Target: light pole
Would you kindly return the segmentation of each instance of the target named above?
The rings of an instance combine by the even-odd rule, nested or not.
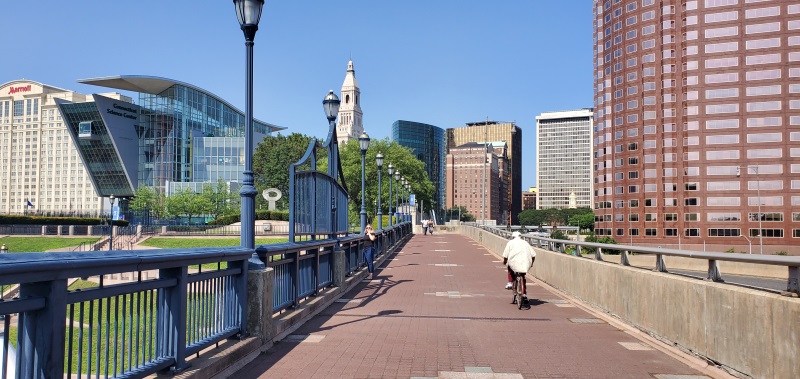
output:
[[[742,234],[741,236],[747,240],[748,241],[749,249],[749,254],[752,254],[752,243],[751,239],[747,238],[748,237]]]
[[[114,227],[113,223],[114,219],[114,207],[116,198],[112,193],[110,196],[110,212],[109,223],[110,227],[109,246],[109,250],[113,250],[113,235]]]
[[[756,175],[757,183],[758,210],[758,223],[759,229],[758,231],[760,254],[763,255],[763,235],[762,220],[763,216],[762,212],[761,207],[762,200],[760,194],[760,189],[759,166],[743,166],[748,169],[753,169]],[[736,176],[739,177],[741,176],[741,170],[739,166],[737,166],[736,171]]]
[[[405,219],[405,221],[409,221],[410,219],[410,197],[411,191],[410,186],[408,183],[407,179],[403,178],[404,185],[406,190],[406,202],[404,215]]]
[[[245,166],[242,175],[242,186],[239,192],[241,197],[241,214],[240,218],[241,224],[240,243],[243,248],[255,249],[255,198],[257,192],[254,186],[254,179],[252,169],[253,141],[253,52],[254,38],[257,31],[262,11],[264,0],[233,0],[238,21],[245,37],[246,55],[246,78],[245,83],[246,89],[245,112]],[[248,269],[254,270],[266,268],[255,252],[248,261]]]
[[[361,197],[360,226],[361,233],[363,234],[365,229],[367,218],[366,214],[365,199],[365,160],[366,152],[369,146],[370,139],[366,132],[362,132],[358,139],[360,147],[361,153],[361,172],[362,176],[361,187]]]
[[[323,101],[323,107],[329,124],[330,144],[328,147],[328,162],[338,162],[338,145],[335,127],[335,123],[340,105],[340,101],[337,95],[331,89],[328,95],[326,95]],[[331,190],[331,212],[330,214],[333,233],[328,237],[332,239],[336,238],[338,234],[338,225],[337,208],[338,208],[336,192]],[[328,163],[328,175],[335,180],[338,179],[338,164]]]
[[[387,169],[389,176],[389,183],[390,187],[389,200],[389,217],[388,221],[390,226],[393,225],[393,220],[392,222],[393,217],[392,206],[393,201],[392,192],[392,187],[393,177],[395,170],[392,164],[390,162]]]
[[[377,208],[378,226],[378,230],[382,230],[382,221],[381,198],[381,184],[382,168],[384,160],[384,157],[380,151],[376,156],[376,162],[378,174],[378,187]]]
[[[396,192],[394,202],[395,200],[395,217],[394,224],[398,223],[397,217],[399,217],[400,212],[399,203],[401,184],[400,180],[401,176],[399,169],[396,169],[394,175],[394,179],[397,183],[396,187]]]

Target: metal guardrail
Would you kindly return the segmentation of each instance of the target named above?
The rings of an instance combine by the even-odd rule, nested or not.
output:
[[[278,312],[282,310],[298,306],[305,298],[312,297],[325,287],[332,285],[333,278],[334,250],[343,249],[345,275],[349,276],[357,269],[366,263],[362,253],[364,235],[351,235],[335,240],[328,239],[291,243],[292,242],[257,246],[256,252],[261,260],[268,266],[275,270],[275,285],[273,293],[273,311]],[[375,243],[377,255],[384,253],[404,235],[410,233],[410,223],[404,223],[390,227],[385,228],[376,233],[378,237]]]
[[[19,295],[0,302],[0,379],[18,377],[22,378],[105,377],[127,378],[140,377],[167,370],[177,373],[187,367],[186,358],[224,339],[247,334],[247,262],[254,250],[234,246],[230,248],[211,248],[51,253],[13,253],[0,255],[0,288],[17,287]],[[276,269],[273,306],[276,312],[302,303],[333,282],[334,249],[344,249],[345,271],[350,274],[365,262],[361,253],[363,234],[335,239],[258,246],[256,251],[266,264]],[[411,223],[405,222],[379,231],[376,246],[380,255],[411,232]],[[68,284],[80,278],[93,280],[95,286],[71,289]],[[114,280],[125,277],[126,273],[132,273],[129,280]]]
[[[655,270],[661,272],[669,272],[664,261],[663,256],[669,256],[708,260],[707,280],[718,282],[724,282],[717,262],[724,261],[783,266],[787,267],[788,273],[786,292],[800,295],[800,257],[794,256],[786,256],[756,255],[736,253],[721,253],[670,249],[624,245],[587,242],[546,238],[529,234],[523,234],[523,238],[533,245],[553,251],[565,253],[567,246],[575,246],[575,255],[581,256],[581,249],[587,248],[595,251],[594,256],[595,260],[603,261],[603,251],[619,251],[621,255],[621,265],[630,266],[628,256],[633,253],[638,254],[655,255]],[[504,229],[494,228],[486,226],[475,226],[508,239],[512,233]]]
[[[0,285],[19,284],[19,298],[0,301],[0,314],[2,318],[3,351],[0,355],[0,374],[13,370],[22,378],[89,377],[140,377],[170,368],[176,372],[186,367],[186,357],[234,335],[245,335],[246,315],[246,262],[253,250],[236,247],[229,248],[176,249],[79,253],[47,253],[3,254],[0,258]],[[138,280],[122,283],[106,283],[104,275],[123,272],[138,272]],[[69,279],[97,277],[97,287],[71,290],[67,287]],[[142,272],[156,269],[157,279],[143,280]],[[9,358],[16,351],[16,361],[12,364]]]

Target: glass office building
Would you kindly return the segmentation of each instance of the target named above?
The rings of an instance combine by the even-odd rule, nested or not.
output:
[[[411,149],[417,159],[425,163],[425,170],[435,189],[434,198],[437,202],[434,208],[437,212],[439,218],[445,206],[445,187],[446,183],[445,176],[446,141],[444,129],[432,125],[410,121],[398,120],[392,124],[392,139],[401,145]]]
[[[138,92],[140,111],[136,129],[138,149],[138,167],[136,174],[138,185],[152,186],[165,193],[170,194],[187,188],[199,192],[205,183],[215,183],[221,180],[230,183],[239,183],[244,167],[245,156],[248,150],[245,146],[245,117],[243,112],[209,92],[189,84],[163,78],[144,76],[118,76],[113,77],[79,80],[82,83]],[[254,119],[254,146],[274,131],[286,129]]]

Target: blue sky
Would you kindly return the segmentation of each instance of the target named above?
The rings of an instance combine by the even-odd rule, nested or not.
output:
[[[592,107],[592,0],[518,0],[496,1],[459,0],[353,1],[266,1],[255,42],[254,59],[254,117],[289,128],[285,131],[324,137],[328,130],[321,103],[329,89],[340,90],[348,59],[352,57],[361,91],[365,130],[373,138],[390,137],[392,121],[400,119],[426,123],[445,128],[462,126],[467,122],[484,120],[515,121],[523,129],[523,189],[535,184],[535,117],[542,112]],[[79,84],[78,79],[119,75],[153,75],[190,83],[217,95],[243,110],[244,104],[245,43],[230,0],[143,0],[135,1],[81,0],[67,2],[5,1],[0,8],[6,27],[0,70],[0,83],[23,78],[83,93],[109,92],[104,88]]]

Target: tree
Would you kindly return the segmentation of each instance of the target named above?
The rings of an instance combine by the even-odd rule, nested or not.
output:
[[[389,182],[387,169],[390,162],[406,179],[411,187],[411,193],[415,194],[417,204],[424,202],[426,209],[436,206],[433,202],[434,188],[424,169],[424,163],[416,158],[407,147],[402,146],[395,142],[390,142],[386,139],[372,140],[366,154],[365,162],[366,192],[365,202],[367,209],[367,220],[372,219],[376,213],[375,207],[377,196],[377,170],[375,156],[379,151],[385,156],[381,184],[381,212],[387,215],[389,207]],[[357,140],[354,139],[343,145],[339,145],[342,168],[350,199],[350,220],[358,220],[361,207],[361,151]],[[397,182],[393,183],[393,193],[396,194]]]
[[[279,133],[274,136],[269,136],[259,143],[254,152],[253,159],[253,167],[255,187],[259,193],[256,197],[256,206],[267,204],[260,194],[267,188],[276,188],[282,192],[282,198],[276,202],[276,209],[288,210],[289,190],[289,166],[300,160],[307,149],[312,137],[297,133],[293,133],[288,136],[284,136]]]
[[[166,207],[169,217],[178,218],[182,216],[187,216],[187,223],[191,223],[193,216],[202,215],[210,208],[210,204],[206,198],[195,193],[191,189],[187,188],[184,190],[173,194],[166,198]]]
[[[455,206],[446,211],[446,215],[447,219],[459,219],[459,221],[467,222],[471,222],[475,220],[474,216],[468,212],[465,206]]]
[[[583,214],[575,215],[569,218],[569,225],[578,226],[582,230],[593,230],[594,226],[594,213],[585,213]]]
[[[209,215],[216,219],[222,216],[234,214],[238,214],[240,205],[239,201],[240,197],[238,193],[231,192],[228,184],[221,178],[215,186],[210,183],[204,184],[200,196],[204,199],[203,203],[209,207],[201,212]]]
[[[145,186],[140,186],[136,189],[134,197],[130,200],[129,205],[130,209],[135,212],[141,214],[148,214],[157,218],[163,218],[166,214],[164,195],[156,191],[153,187]]]

